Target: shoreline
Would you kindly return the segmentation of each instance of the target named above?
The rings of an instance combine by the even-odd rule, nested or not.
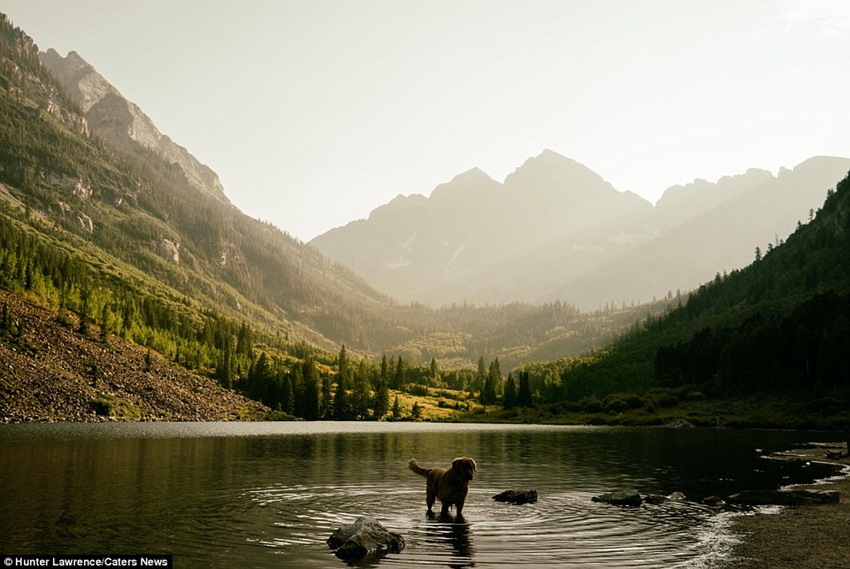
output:
[[[792,460],[815,461],[843,466],[843,471],[835,476],[809,484],[792,486],[800,489],[837,490],[841,494],[839,503],[781,507],[774,513],[759,511],[733,517],[729,528],[736,541],[727,562],[721,566],[730,569],[759,569],[768,567],[772,569],[842,569],[850,567],[850,540],[847,535],[850,524],[850,458],[846,457],[835,460],[826,458],[826,449],[846,450],[845,444],[834,444],[795,449],[775,455]]]

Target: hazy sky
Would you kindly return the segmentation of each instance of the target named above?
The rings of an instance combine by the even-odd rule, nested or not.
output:
[[[0,0],[0,10],[35,39],[41,50],[76,51],[149,116],[159,128],[218,173],[231,200],[248,214],[271,222],[304,240],[367,214],[397,194],[430,193],[435,186],[476,165],[500,182],[525,160],[548,148],[582,162],[622,191],[631,190],[654,202],[671,185],[743,172],[750,166],[776,170],[819,154],[850,156],[850,3],[843,0],[570,1],[500,0],[319,0],[234,2],[230,0]]]

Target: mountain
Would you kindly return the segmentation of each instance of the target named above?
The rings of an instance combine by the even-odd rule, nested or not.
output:
[[[656,237],[637,244],[625,254],[593,272],[579,276],[571,284],[571,301],[581,305],[599,296],[612,299],[644,299],[678,290],[691,290],[721,274],[746,266],[753,260],[757,246],[761,251],[777,245],[795,230],[798,223],[808,220],[811,212],[822,204],[827,192],[850,170],[850,159],[816,156],[790,170],[782,168],[777,176],[762,170],[750,170],[745,174],[721,178],[716,184],[701,181],[667,190],[655,207],[648,225],[656,228]],[[563,289],[554,287],[549,294],[563,293]]]
[[[594,401],[600,411],[609,404],[620,407],[630,394],[641,394],[630,408],[645,406],[651,420],[656,407],[678,406],[679,400],[706,401],[689,420],[706,424],[738,421],[728,414],[741,413],[757,424],[799,428],[810,427],[845,429],[850,422],[850,230],[850,174],[831,189],[813,220],[801,223],[783,243],[769,247],[746,267],[718,277],[701,287],[685,303],[662,317],[649,317],[597,356],[565,363],[558,370],[537,369],[531,387],[543,390],[544,376],[549,378],[546,402],[577,409],[590,407],[564,404]],[[817,168],[815,163],[807,163],[798,169]]]
[[[601,264],[623,246],[617,241],[606,247],[608,233],[614,229],[645,238],[646,231],[630,220],[646,217],[652,205],[634,194],[620,192],[581,164],[548,150],[526,162],[500,184],[476,168],[436,187],[429,198],[418,195],[400,197],[372,212],[368,220],[361,220],[327,232],[310,242],[324,254],[351,267],[357,273],[366,276],[378,288],[403,301],[415,300],[439,305],[466,301],[483,302],[540,301],[547,283],[560,280],[568,266],[585,271]]]
[[[385,331],[383,311],[388,299],[346,269],[323,258],[319,253],[270,225],[248,217],[227,200],[216,175],[156,129],[152,122],[78,55],[72,53],[63,59],[54,52],[40,53],[31,39],[2,16],[0,20],[0,110],[5,126],[0,132],[0,200],[10,250],[19,252],[22,240],[33,240],[27,251],[39,251],[41,258],[24,259],[31,273],[38,266],[54,291],[74,311],[81,309],[80,284],[73,279],[84,278],[88,289],[100,289],[117,304],[151,301],[158,309],[176,311],[196,324],[214,314],[242,321],[275,336],[280,335],[293,350],[302,342],[335,351],[340,341],[351,341],[358,326]],[[64,263],[68,252],[81,263],[78,277],[58,273],[51,264]],[[173,353],[180,338],[194,344],[193,332],[176,327],[168,344]],[[164,324],[149,314],[154,331]],[[71,297],[61,290],[71,286]]]
[[[712,183],[701,180],[668,189],[654,207],[634,193],[618,191],[585,166],[548,150],[522,164],[500,184],[476,168],[435,189],[430,196],[401,196],[374,211],[369,217],[329,231],[310,242],[329,257],[349,266],[376,287],[403,301],[417,300],[437,305],[465,302],[543,302],[559,298],[585,309],[662,297],[672,290],[691,290],[722,272],[745,266],[756,248],[780,241],[823,200],[826,191],[850,169],[849,159],[817,157],[776,175],[756,169]]]
[[[50,70],[73,100],[79,105],[88,124],[92,131],[118,145],[132,150],[135,144],[154,151],[167,162],[177,164],[184,172],[188,181],[196,188],[228,204],[223,187],[216,173],[201,163],[185,149],[160,132],[149,117],[135,104],[129,101],[76,52],[72,51],[64,58],[52,48],[38,55],[45,67]]]

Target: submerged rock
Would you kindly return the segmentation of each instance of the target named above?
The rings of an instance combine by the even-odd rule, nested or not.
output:
[[[652,494],[643,495],[642,498],[645,503],[655,505],[659,505],[668,502],[682,502],[686,500],[685,494],[677,491],[668,495]]]
[[[506,490],[492,497],[492,499],[501,502],[506,502],[518,505],[537,502],[538,495],[536,490],[530,489],[532,490]]]
[[[726,506],[725,501],[718,496],[713,495],[702,498],[701,503],[707,506],[714,508],[722,508]]]
[[[731,503],[751,505],[781,505],[792,506],[814,504],[838,503],[840,499],[840,492],[829,490],[812,490],[798,489],[796,490],[752,490],[739,492],[728,497],[727,501]]]
[[[399,553],[405,546],[404,538],[399,534],[389,531],[373,518],[367,517],[358,517],[353,524],[339,527],[327,540],[329,547],[334,550],[335,555],[342,559],[350,559],[361,558],[371,554],[380,553]]]
[[[622,506],[630,506],[634,507],[642,505],[642,499],[640,494],[635,490],[628,489],[599,495],[592,498],[592,501]]]

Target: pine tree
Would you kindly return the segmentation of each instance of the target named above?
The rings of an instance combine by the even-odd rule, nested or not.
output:
[[[529,372],[525,371],[520,371],[520,377],[517,401],[518,405],[524,407],[531,407],[533,403],[530,382]]]
[[[405,372],[404,363],[401,356],[399,356],[398,359],[395,372],[394,388],[401,391],[405,391],[406,376]]]
[[[490,365],[488,374],[486,379],[482,397],[482,403],[487,404],[492,404],[496,403],[497,397],[497,388],[501,383],[502,380],[499,361],[497,357]]]
[[[373,415],[377,420],[381,420],[386,415],[389,410],[389,392],[387,382],[383,379],[379,379],[377,388],[374,395],[373,408]]]
[[[351,376],[351,372],[347,352],[344,343],[341,347],[338,357],[338,363],[337,367],[338,371],[338,376],[344,377],[343,381],[348,382],[348,380]]]
[[[320,410],[320,418],[329,419],[333,417],[333,396],[332,383],[329,375],[324,375],[322,379],[321,399]]]
[[[225,342],[224,348],[222,351],[222,356],[216,371],[216,376],[220,384],[227,389],[232,389],[233,380],[232,342],[229,337]]]
[[[487,367],[483,356],[480,356],[478,362],[478,370],[474,381],[474,385],[470,392],[478,392],[480,397],[485,397],[483,393],[485,384],[487,377]]]
[[[368,417],[369,413],[369,405],[371,401],[370,384],[368,368],[365,359],[362,359],[354,378],[354,384],[350,399],[350,414],[352,419],[364,419]]]
[[[304,386],[304,370],[303,365],[296,365],[291,372],[291,383],[294,396],[294,415],[298,417],[304,418],[306,413],[305,409]]]
[[[514,409],[517,405],[517,400],[518,396],[516,383],[511,372],[509,373],[504,392],[503,407],[506,410]]]
[[[291,373],[284,375],[283,382],[284,380],[281,407],[284,412],[290,415],[295,415],[295,398],[293,386],[293,378]]]
[[[310,358],[303,363],[304,371],[303,385],[304,401],[304,413],[303,418],[307,420],[319,420],[319,384],[318,371],[314,362]]]
[[[338,373],[337,378],[337,384],[333,399],[333,418],[336,420],[345,420],[349,419],[349,406],[346,381],[344,376]]]
[[[380,375],[380,380],[387,384],[389,383],[389,375],[388,364],[387,359],[385,353],[382,357]]]

